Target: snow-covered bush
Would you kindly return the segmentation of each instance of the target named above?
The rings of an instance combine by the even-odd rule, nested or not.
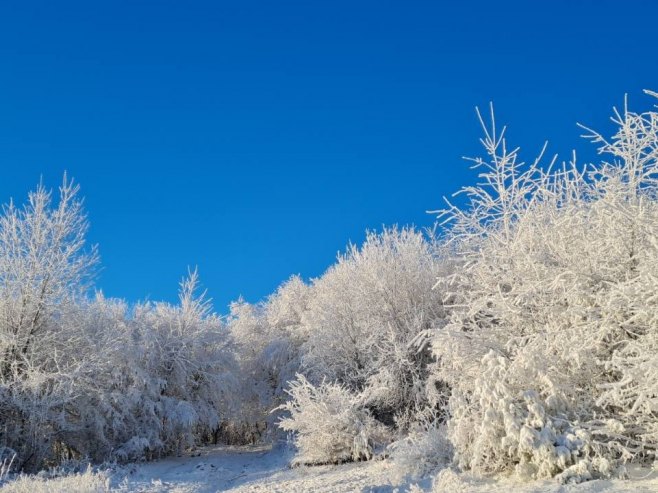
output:
[[[229,413],[232,399],[239,397],[233,384],[233,360],[228,351],[228,335],[217,316],[211,312],[210,306],[203,294],[196,296],[198,278],[194,271],[181,285],[180,303],[177,307],[164,303],[140,305],[135,308],[132,321],[133,330],[132,339],[138,337],[140,341],[138,359],[131,364],[133,368],[137,367],[151,380],[157,404],[153,410],[160,423],[160,440],[165,453],[177,452],[195,443],[200,432],[210,432],[218,427],[222,418]],[[138,373],[135,378],[138,383],[144,380]]]
[[[555,388],[541,396],[535,390],[523,390],[528,383],[536,380],[522,369],[509,365],[506,359],[491,352],[482,359],[482,375],[474,382],[474,391],[465,393],[457,389],[450,401],[451,419],[448,424],[449,435],[458,452],[458,464],[463,468],[482,474],[513,470],[522,478],[549,478],[568,469],[585,469],[593,474],[608,476],[613,472],[611,462],[600,455],[600,448],[593,440],[587,429],[569,421],[570,411],[565,395]]]
[[[224,428],[231,436],[233,442],[240,442],[240,433],[244,434],[243,442],[253,441],[254,429],[258,433],[265,432],[269,434],[276,432],[275,424],[279,416],[270,412],[288,398],[285,390],[289,381],[295,378],[300,366],[300,348],[307,339],[306,327],[302,322],[311,288],[297,276],[293,276],[279,287],[276,292],[263,302],[255,305],[240,300],[231,305],[231,313],[227,324],[232,338],[239,369],[240,385],[243,389],[242,400],[239,405],[239,423],[225,423]]]
[[[316,386],[325,380],[337,382],[362,395],[363,401],[379,420],[404,430],[423,413],[428,411],[426,391],[427,365],[430,359],[428,350],[420,350],[415,340],[424,330],[441,326],[444,317],[440,292],[431,289],[438,274],[446,270],[445,263],[439,262],[434,255],[432,243],[421,233],[411,228],[389,228],[380,233],[369,233],[362,247],[351,245],[334,266],[309,286],[297,277],[291,278],[263,303],[256,305],[239,302],[233,305],[229,325],[242,369],[241,373],[248,379],[261,409],[277,407],[286,397],[285,386],[300,371]],[[245,415],[251,415],[255,406],[246,406]]]
[[[406,478],[422,478],[451,463],[453,455],[452,445],[447,438],[447,432],[444,425],[437,425],[432,424],[412,431],[406,437],[391,444],[388,449],[393,467],[393,478],[395,482],[400,483]]]
[[[291,399],[280,407],[290,415],[279,422],[282,429],[296,433],[294,441],[298,449],[294,464],[323,464],[362,460],[372,458],[377,449],[389,439],[388,433],[384,426],[375,420],[364,406],[361,398],[342,385],[334,383],[323,383],[317,386],[313,385],[303,375],[298,375],[296,380],[290,382],[289,392]]]
[[[260,354],[284,354],[286,358],[259,358],[263,361],[280,361],[275,365],[270,363],[267,367],[281,369],[272,381],[280,386],[297,370],[301,373],[287,392],[292,399],[276,409],[292,414],[279,422],[282,429],[297,432],[298,462],[320,463],[371,458],[370,437],[383,438],[385,427],[403,432],[412,426],[433,416],[435,409],[430,405],[427,390],[429,351],[418,344],[418,338],[426,330],[440,328],[445,318],[440,292],[432,289],[437,276],[448,271],[449,262],[441,262],[435,257],[432,242],[412,228],[389,228],[380,233],[369,233],[362,248],[351,245],[346,254],[339,256],[337,263],[308,287],[293,279],[274,295],[262,309],[262,316],[254,318],[253,306],[244,317],[254,334],[266,327],[270,335],[269,353],[260,348]],[[270,350],[281,346],[283,340],[289,344],[284,352]]]
[[[109,454],[119,460],[146,458],[179,452],[202,441],[216,429],[231,409],[232,396],[238,397],[233,379],[234,363],[229,351],[227,334],[218,317],[211,313],[209,305],[202,295],[196,297],[197,275],[194,271],[181,285],[180,304],[175,306],[164,303],[141,304],[126,312],[125,304],[100,298],[92,305],[89,312],[92,316],[88,329],[93,332],[104,326],[106,340],[95,338],[96,346],[89,352],[106,355],[108,367],[93,380],[98,391],[85,393],[79,407],[86,411],[87,429],[95,429],[96,436],[105,444],[101,456]],[[100,313],[106,313],[109,319],[102,325],[98,318]],[[87,436],[77,446],[83,447],[90,442]]]
[[[5,493],[108,493],[111,491],[110,484],[110,479],[107,473],[103,472],[96,472],[89,468],[85,472],[54,478],[50,478],[43,476],[35,476],[21,475],[16,478],[9,481],[5,485],[0,484],[0,492]]]
[[[95,249],[85,249],[86,221],[77,187],[65,178],[56,205],[43,185],[30,195],[26,207],[6,206],[0,219],[0,356],[0,447],[16,450],[15,467],[19,470],[32,470],[64,460],[88,457],[93,460],[147,458],[178,451],[207,439],[234,408],[240,397],[233,375],[237,372],[229,346],[228,334],[219,317],[211,313],[208,301],[194,293],[199,282],[195,271],[181,285],[180,304],[146,303],[129,308],[125,302],[105,299],[101,294],[90,300],[87,294],[91,271],[97,260]]]
[[[448,385],[449,406],[448,432],[460,466],[482,473],[516,470],[521,476],[542,477],[557,475],[565,481],[615,474],[618,461],[654,457],[658,443],[652,431],[654,409],[652,347],[658,313],[656,301],[658,201],[656,174],[658,167],[658,113],[637,114],[626,110],[615,118],[620,129],[609,142],[595,132],[590,135],[613,160],[578,171],[574,164],[548,173],[536,163],[526,166],[518,160],[518,150],[508,150],[504,138],[491,126],[483,140],[490,160],[476,160],[482,185],[464,189],[471,203],[465,210],[450,206],[443,217],[452,223],[445,237],[462,267],[452,276],[440,279],[439,288],[451,297],[449,319],[444,329],[433,333],[432,347],[436,360],[434,378]]]
[[[304,319],[307,325],[308,341],[303,347],[302,370],[315,385],[325,380],[339,382],[353,392],[362,393],[362,397],[377,418],[388,424],[404,429],[421,413],[427,411],[426,381],[429,352],[419,348],[415,341],[421,332],[443,326],[445,314],[442,305],[442,292],[431,289],[438,275],[446,270],[446,266],[435,258],[432,245],[423,234],[411,228],[389,228],[380,233],[369,233],[362,247],[352,245],[325,274],[314,282]]]

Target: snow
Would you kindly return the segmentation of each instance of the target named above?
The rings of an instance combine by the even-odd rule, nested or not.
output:
[[[218,446],[205,448],[192,455],[167,459],[154,462],[120,468],[113,476],[113,486],[118,487],[127,487],[129,491],[144,492],[204,492],[227,491],[246,482],[259,481],[286,467],[289,457],[284,449],[273,449],[262,446],[238,447]]]
[[[129,491],[149,493],[208,493],[212,492],[257,493],[343,493],[352,492],[385,493],[416,491],[455,493],[507,493],[511,491],[523,493],[614,492],[658,492],[658,473],[637,468],[630,471],[631,480],[598,480],[572,485],[560,485],[554,480],[527,482],[505,478],[483,479],[464,473],[456,473],[449,469],[445,469],[439,473],[432,490],[432,478],[415,481],[400,482],[395,480],[396,470],[391,461],[384,459],[330,466],[302,466],[291,468],[289,464],[293,456],[292,451],[283,445],[270,449],[263,447],[206,447],[197,457],[183,457],[135,466],[134,472],[128,475],[126,485]],[[116,488],[122,480],[119,474],[112,480]]]
[[[306,466],[290,467],[294,454],[284,443],[275,447],[253,446],[234,447],[222,446],[203,448],[198,454],[121,468],[114,473],[112,479],[113,488],[125,491],[149,493],[171,492],[180,493],[206,493],[222,491],[241,492],[312,492],[392,491],[393,487],[389,479],[392,469],[391,464],[384,460],[352,463],[335,466]]]
[[[272,448],[264,446],[248,446],[240,447],[220,446],[203,448],[193,454],[153,462],[123,466],[110,472],[110,491],[118,493],[132,492],[143,493],[212,493],[218,492],[251,493],[340,493],[355,492],[378,493],[428,492],[439,493],[539,493],[658,492],[658,472],[639,468],[629,469],[629,480],[596,480],[578,484],[559,485],[555,480],[527,482],[502,477],[482,479],[466,473],[457,473],[447,467],[439,472],[434,480],[430,476],[420,480],[395,481],[396,471],[392,461],[384,459],[330,466],[302,466],[291,468],[289,465],[294,452],[283,443]],[[35,479],[10,482],[0,489],[1,493],[21,492],[64,491],[71,493],[106,490],[97,488],[106,484],[102,476],[93,476],[88,473],[71,479],[58,478],[43,482]]]

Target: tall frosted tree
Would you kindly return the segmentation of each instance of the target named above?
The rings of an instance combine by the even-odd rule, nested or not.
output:
[[[49,446],[43,438],[45,424],[52,410],[60,410],[72,395],[73,379],[71,368],[61,368],[62,347],[75,344],[77,335],[70,339],[58,329],[59,325],[53,323],[62,313],[63,309],[85,295],[97,258],[96,248],[86,248],[85,237],[88,225],[79,194],[79,187],[65,176],[54,201],[52,192],[41,185],[29,194],[27,203],[20,208],[12,202],[4,207],[0,222],[0,416],[6,425],[0,432],[0,442],[10,443],[20,449],[22,462],[28,467],[39,464]]]
[[[85,237],[88,227],[87,219],[78,195],[79,186],[68,180],[65,175],[55,204],[52,192],[41,185],[29,194],[27,203],[22,207],[18,207],[12,202],[4,208],[0,221],[0,333],[0,348],[2,356],[1,379],[11,379],[26,371],[32,362],[41,356],[38,352],[46,347],[44,340],[54,335],[48,333],[47,323],[58,307],[79,298],[89,286],[92,270],[98,259],[96,248],[86,248]]]
[[[445,240],[452,243],[463,267],[453,276],[441,279],[438,285],[452,296],[449,321],[443,330],[435,332],[433,343],[437,379],[446,383],[449,390],[447,430],[460,466],[482,473],[516,470],[522,476],[538,478],[559,475],[562,480],[583,479],[614,474],[621,462],[655,457],[657,444],[652,412],[654,365],[651,348],[655,347],[656,291],[658,192],[656,177],[658,151],[658,114],[652,111],[638,114],[626,108],[613,119],[619,128],[610,140],[589,131],[603,158],[601,163],[580,168],[573,163],[550,170],[512,160],[504,139],[487,129],[484,143],[488,156],[480,185],[464,189],[472,201],[465,209],[450,208],[444,217],[453,221]]]

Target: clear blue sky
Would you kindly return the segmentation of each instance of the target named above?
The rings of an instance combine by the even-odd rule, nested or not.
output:
[[[620,104],[626,91],[637,106],[645,109],[650,101],[639,92],[644,88],[658,89],[657,1],[438,2],[300,1],[296,2],[94,1],[68,2],[5,1],[0,4],[0,200],[21,199],[42,175],[46,183],[57,186],[65,169],[82,184],[91,223],[90,240],[99,244],[103,266],[97,285],[109,296],[175,300],[178,279],[195,264],[220,313],[241,294],[253,302],[265,296],[292,273],[308,278],[320,275],[349,240],[360,242],[366,229],[394,223],[430,226],[434,220],[424,212],[441,206],[441,197],[474,180],[460,156],[477,154],[478,128],[472,108],[494,100],[500,120],[510,124],[510,138],[532,156],[546,138],[564,157],[579,140],[575,121],[604,126],[613,104]]]

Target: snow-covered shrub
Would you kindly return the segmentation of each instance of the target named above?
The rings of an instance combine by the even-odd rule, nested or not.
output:
[[[391,444],[388,449],[394,472],[393,479],[398,483],[407,478],[422,478],[451,463],[453,455],[452,445],[447,438],[447,433],[444,425],[431,425],[413,431],[406,437]]]
[[[96,472],[89,468],[86,471],[61,477],[51,478],[44,476],[21,475],[0,486],[0,492],[5,493],[108,493],[111,491],[110,484],[110,479],[107,473],[103,472]]]
[[[51,194],[42,186],[30,194],[26,207],[7,206],[0,217],[0,333],[0,446],[16,450],[16,469],[29,471],[70,459],[141,459],[172,453],[205,440],[219,427],[220,422],[236,408],[234,401],[241,399],[232,375],[237,372],[229,348],[228,334],[219,317],[211,313],[208,301],[194,293],[199,281],[195,271],[182,284],[179,305],[144,303],[131,308],[123,301],[105,299],[101,294],[90,300],[87,294],[91,270],[97,259],[95,250],[84,249],[87,225],[77,187],[65,179],[60,189],[59,201],[54,206]]]
[[[612,464],[600,455],[592,462],[590,457],[600,451],[587,430],[575,423],[569,421],[570,414],[568,401],[558,389],[546,390],[543,397],[533,390],[522,390],[531,382],[536,380],[522,369],[515,368],[504,358],[491,352],[482,359],[482,375],[474,382],[474,390],[465,394],[461,389],[456,390],[450,401],[451,419],[448,423],[449,434],[455,447],[459,452],[457,458],[461,467],[482,474],[513,470],[522,478],[544,478],[551,477],[570,468],[579,469],[585,468],[593,474],[608,476],[612,473]]]
[[[352,245],[322,277],[314,281],[304,320],[307,325],[308,341],[303,347],[302,371],[316,385],[325,379],[341,383],[354,392],[361,393],[376,417],[386,423],[404,429],[421,413],[427,410],[426,381],[429,352],[418,347],[415,342],[419,334],[428,329],[440,327],[445,317],[441,291],[432,289],[437,276],[445,270],[445,266],[434,257],[432,244],[423,234],[411,228],[389,228],[380,233],[369,233],[363,247]]]
[[[560,480],[569,481],[616,474],[618,461],[653,456],[658,445],[652,432],[652,345],[658,313],[656,301],[658,199],[656,178],[658,150],[658,113],[637,114],[627,111],[617,117],[619,131],[609,143],[595,132],[591,135],[614,160],[579,171],[573,166],[545,173],[536,162],[527,167],[518,161],[518,150],[508,150],[504,139],[492,126],[483,139],[490,161],[476,160],[482,185],[465,188],[471,205],[463,210],[450,206],[444,217],[452,223],[445,237],[462,266],[453,276],[441,278],[438,286],[451,297],[449,321],[443,330],[434,332],[432,347],[436,360],[434,377],[449,388],[448,431],[460,466],[482,473],[516,470],[521,476],[544,477],[559,475]]]
[[[295,275],[264,302],[254,305],[239,301],[232,305],[228,324],[236,351],[241,376],[246,393],[241,415],[248,422],[278,420],[279,415],[268,413],[289,398],[284,389],[299,371],[319,388],[326,381],[332,381],[359,395],[362,403],[379,420],[403,430],[433,411],[428,405],[426,378],[430,357],[428,349],[420,349],[415,340],[426,329],[440,327],[444,317],[440,293],[431,289],[438,274],[445,271],[448,264],[437,260],[434,255],[434,245],[422,234],[410,228],[389,228],[380,233],[369,233],[363,247],[350,246],[346,254],[339,256],[338,263],[309,286]]]
[[[176,306],[164,303],[138,305],[130,312],[119,317],[116,323],[112,347],[100,352],[110,352],[112,368],[108,368],[97,394],[91,394],[95,402],[92,420],[105,424],[101,435],[109,439],[114,457],[125,460],[177,453],[202,441],[216,429],[231,410],[232,400],[239,397],[234,384],[234,362],[228,351],[227,334],[218,317],[210,312],[209,304],[202,295],[196,297],[197,275],[194,271],[181,285],[180,304]]]
[[[244,443],[253,441],[254,430],[269,434],[276,431],[275,423],[278,417],[272,410],[287,399],[285,391],[289,380],[294,379],[300,365],[300,347],[307,339],[306,327],[302,322],[311,288],[297,276],[293,276],[279,287],[276,292],[263,302],[255,305],[240,300],[232,304],[228,324],[235,350],[235,354],[240,368],[239,372],[241,385],[244,391],[238,412],[240,423],[225,423],[224,427],[231,435],[234,441],[240,442],[238,433],[244,433]]]
[[[478,490],[485,491],[487,490],[483,488],[482,481],[469,475],[466,473],[460,473],[451,468],[447,468],[440,470],[433,481],[431,491],[433,493],[471,493]]]
[[[198,297],[195,292],[198,284],[197,275],[194,271],[181,285],[180,302],[178,306],[161,303],[142,305],[135,308],[132,321],[133,331],[132,337],[139,337],[139,359],[133,362],[151,380],[155,394],[156,405],[153,409],[160,423],[160,439],[165,453],[177,452],[195,443],[199,433],[212,431],[219,426],[223,414],[227,414],[236,389],[232,385],[233,360],[228,351],[228,335],[217,316],[211,312],[209,303],[202,294]],[[143,381],[138,373],[137,382]]]
[[[296,380],[290,382],[289,392],[291,399],[280,407],[290,415],[280,420],[281,429],[295,432],[295,443],[298,449],[294,464],[322,464],[371,459],[378,448],[388,440],[388,434],[385,428],[373,418],[368,410],[364,408],[361,398],[353,393],[343,385],[335,383],[323,383],[317,386],[313,385],[303,375],[298,375]]]

